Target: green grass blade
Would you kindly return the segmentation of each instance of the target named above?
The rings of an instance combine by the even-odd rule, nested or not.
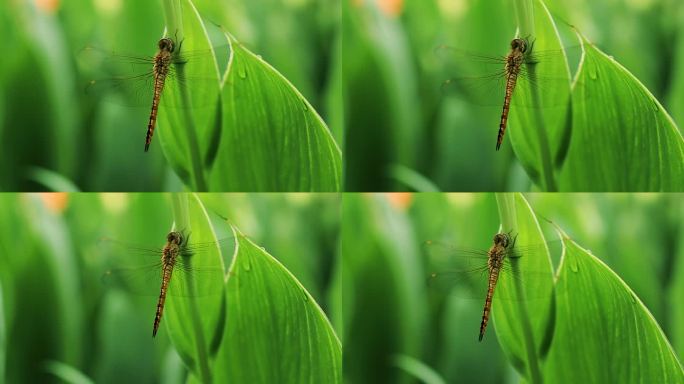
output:
[[[45,370],[61,380],[66,383],[75,384],[92,384],[95,382],[88,377],[82,372],[77,369],[77,368],[59,361],[49,361],[44,364]]]
[[[664,333],[649,311],[628,285],[604,263],[570,239],[564,238],[565,252],[559,269],[557,287],[557,311],[556,330],[551,351],[545,365],[545,378],[550,382],[605,382],[638,383],[646,382],[671,383],[684,381],[684,371]]]
[[[228,289],[228,313],[224,338],[216,360],[215,378],[217,382],[257,383],[342,383],[342,351],[341,344],[325,314],[307,291],[287,269],[263,249],[259,247],[234,228],[237,238],[238,248],[229,272]]]
[[[439,374],[430,367],[421,361],[410,356],[402,355],[398,355],[393,358],[394,364],[425,384],[445,384],[446,382]]]
[[[573,121],[572,136],[566,160],[559,175],[560,189],[579,191],[680,191],[684,189],[684,139],[675,124],[658,100],[626,68],[585,40],[585,57],[578,75],[578,81],[581,85],[573,95]]]
[[[223,112],[220,144],[211,168],[210,183],[212,189],[222,190],[255,191],[338,191],[341,186],[342,158],[341,152],[326,125],[310,104],[289,81],[262,59],[248,50],[234,38],[229,36],[232,55],[222,93]]]
[[[517,260],[510,260],[513,268],[523,268],[529,271],[547,272],[547,274],[536,275],[534,279],[525,279],[525,275],[521,273],[515,279],[505,275],[500,276],[496,289],[501,290],[514,291],[526,297],[539,297],[539,300],[499,301],[495,292],[492,307],[492,312],[497,338],[509,360],[522,376],[533,382],[541,382],[541,364],[545,351],[553,307],[553,280],[551,259],[547,249],[546,254],[536,253],[524,255]],[[545,240],[533,211],[525,199],[521,194],[498,194],[497,199],[502,225],[501,232],[511,232],[513,236],[517,235],[515,246],[520,247],[543,244]]]

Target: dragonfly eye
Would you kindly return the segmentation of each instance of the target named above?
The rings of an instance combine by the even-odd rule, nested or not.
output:
[[[182,235],[178,232],[170,232],[167,236],[167,241],[171,243],[177,244],[181,244],[182,242]]]
[[[168,38],[163,38],[159,40],[158,46],[160,50],[165,50],[169,52],[173,52],[174,48],[174,41]]]
[[[493,241],[495,244],[499,244],[505,248],[508,247],[509,242],[509,238],[507,234],[501,233],[497,233],[494,237]]]
[[[526,51],[527,47],[525,40],[516,38],[511,41],[511,48],[515,50],[515,49],[519,50],[523,53]]]

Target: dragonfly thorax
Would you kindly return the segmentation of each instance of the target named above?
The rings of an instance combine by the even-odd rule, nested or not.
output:
[[[497,246],[497,245],[503,247],[504,249],[507,248],[510,242],[510,237],[508,234],[504,233],[498,233],[494,236],[493,241],[494,245]]]

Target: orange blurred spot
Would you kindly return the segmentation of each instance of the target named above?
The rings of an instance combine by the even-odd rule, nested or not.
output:
[[[390,16],[398,16],[401,14],[403,7],[403,0],[377,0],[381,10],[386,14]]]
[[[379,8],[383,13],[389,16],[396,16],[400,15],[403,9],[404,0],[369,0],[372,1],[376,1]],[[352,5],[358,8],[367,0],[352,0]]]
[[[37,8],[48,13],[52,13],[56,12],[60,5],[60,0],[35,0]]]
[[[55,213],[60,213],[64,211],[68,204],[69,197],[69,193],[40,193],[40,197],[47,208],[51,211]]]
[[[412,203],[413,193],[387,193],[385,194],[392,205],[398,208],[402,209],[406,209]]]

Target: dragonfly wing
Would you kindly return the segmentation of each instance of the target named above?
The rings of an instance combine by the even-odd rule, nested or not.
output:
[[[506,62],[505,56],[477,54],[462,50],[448,47],[441,47],[436,50],[437,54],[444,63],[447,75],[442,85],[443,94],[452,95],[472,104],[486,106],[503,106],[507,83]],[[549,50],[547,51],[537,51],[527,56],[515,83],[511,105],[529,108],[548,108],[566,105],[569,101],[570,86],[571,82],[564,50]],[[533,97],[532,89],[536,91],[540,97]]]
[[[427,279],[429,286],[434,289],[445,291],[465,299],[481,299],[485,297],[489,283],[489,271],[487,261],[487,251],[475,249],[455,247],[445,243],[437,242],[428,242],[425,247],[428,254],[431,271]],[[552,241],[543,244],[516,246],[506,253],[503,266],[500,270],[495,290],[495,296],[502,300],[513,301],[545,299],[548,294],[542,290],[535,290],[534,287],[553,277],[553,270],[541,270],[527,265],[535,265],[522,258],[547,257],[549,246],[560,241]],[[524,294],[520,295],[516,291],[502,288],[501,281],[508,281],[513,284],[504,283],[505,288],[519,286]]]
[[[162,274],[161,264],[132,268],[120,268],[108,270],[103,277],[103,284],[108,287],[122,289],[135,294],[146,296],[158,296],[161,288]]]
[[[130,55],[117,53],[89,47],[82,51],[79,58],[87,72],[86,78],[90,78],[85,87],[85,92],[90,96],[100,98],[107,102],[130,107],[151,108],[154,92],[154,56]],[[214,55],[218,50],[203,50],[184,52],[173,59],[164,82],[164,87],[162,91],[162,102],[168,108],[201,108],[210,105],[215,101],[217,97],[190,97],[192,103],[164,95],[173,93],[182,86],[187,88],[190,93],[194,90],[205,92],[214,89],[218,94],[220,79],[217,62]]]

